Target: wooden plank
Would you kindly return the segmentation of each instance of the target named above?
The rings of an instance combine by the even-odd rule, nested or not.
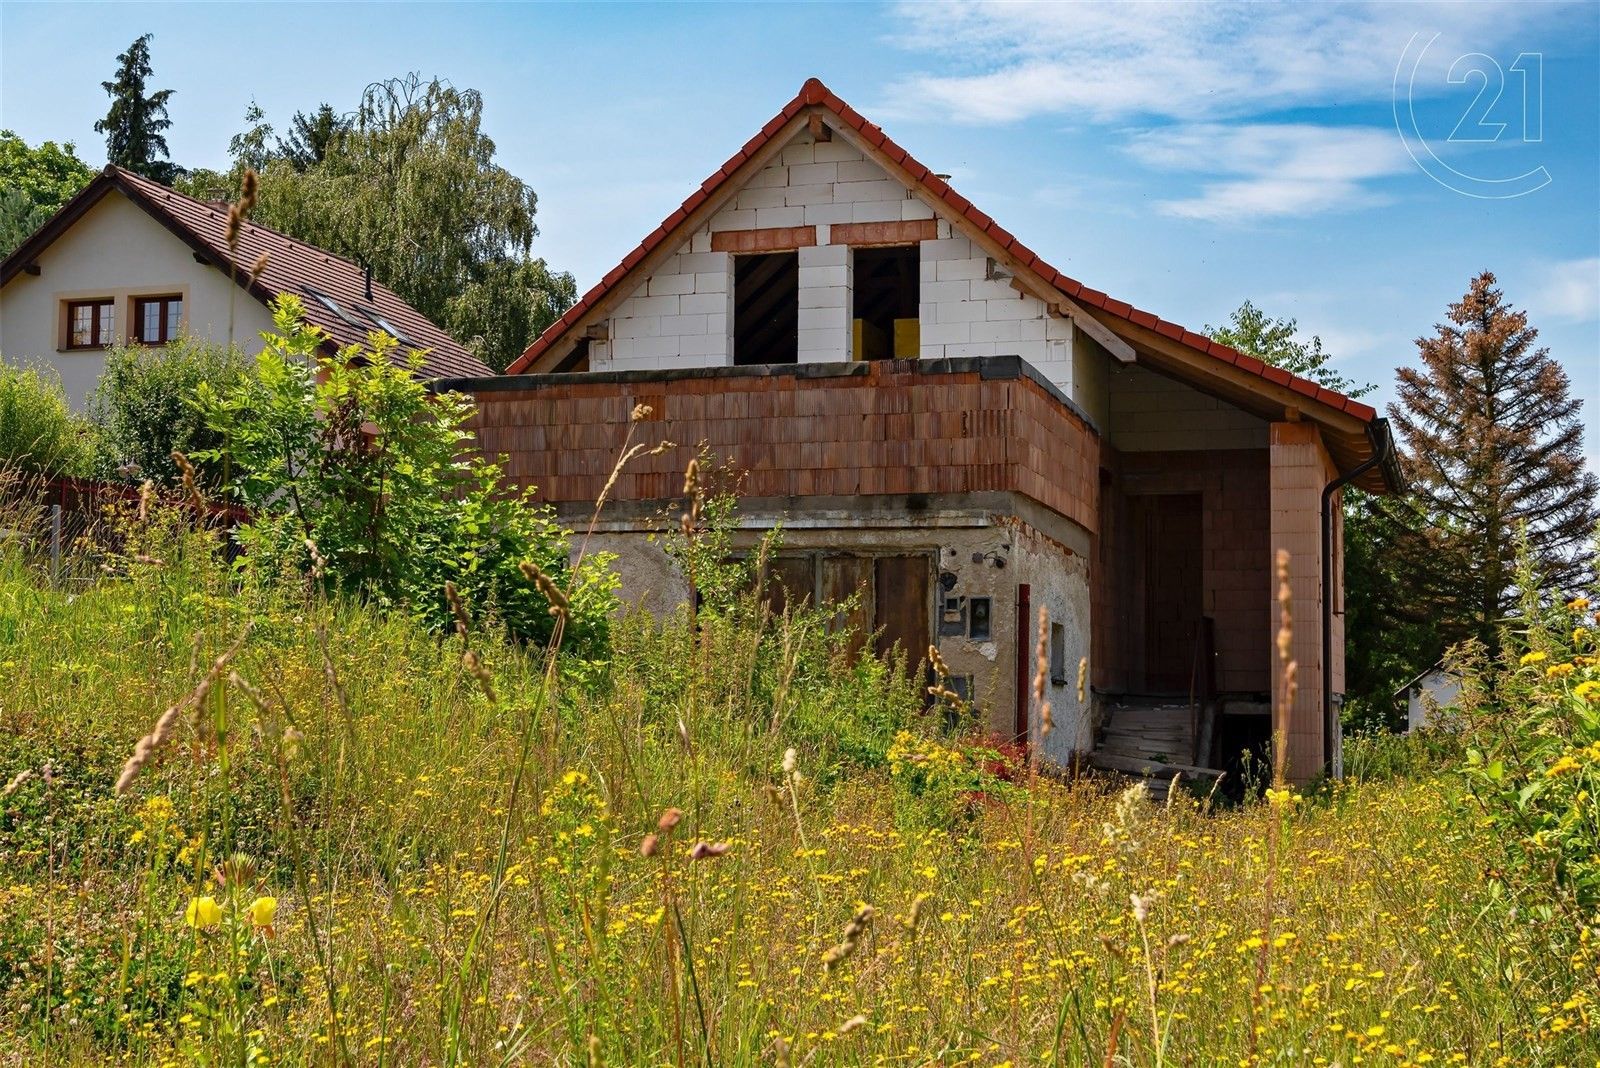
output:
[[[880,631],[876,649],[879,656],[888,658],[898,647],[906,669],[911,672],[927,656],[926,651],[931,643],[930,558],[925,554],[879,557],[874,562],[874,627]]]

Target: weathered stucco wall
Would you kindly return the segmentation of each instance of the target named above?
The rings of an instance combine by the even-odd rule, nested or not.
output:
[[[64,347],[64,303],[71,300],[112,299],[115,303],[116,342],[128,340],[134,297],[175,294],[184,297],[184,331],[194,336],[227,341],[231,306],[235,342],[252,353],[262,346],[258,335],[272,326],[268,311],[218,270],[195,262],[191,248],[120,193],[112,191],[39,255],[40,275],[19,274],[0,290],[0,353],[8,364],[41,366],[59,376],[70,404],[81,412],[106,366],[103,350],[69,350]]]
[[[1028,731],[1034,743],[1040,743],[1038,709],[1031,697],[1040,606],[1048,608],[1050,622],[1061,626],[1063,673],[1047,685],[1055,729],[1043,742],[1043,754],[1063,764],[1092,746],[1091,709],[1076,702],[1076,666],[1091,655],[1087,531],[1059,522],[1055,538],[1003,511],[935,501],[913,513],[881,508],[853,517],[840,513],[814,513],[796,518],[749,501],[741,507],[742,525],[735,538],[737,549],[750,552],[775,521],[784,525],[778,558],[891,557],[919,556],[927,560],[929,593],[925,608],[928,631],[952,673],[973,696],[988,730],[1009,739],[1017,727],[1017,684],[1020,653]],[[659,544],[664,520],[611,520],[590,539],[590,550],[614,553],[622,603],[661,615],[688,601],[689,584]],[[973,604],[987,598],[990,611],[987,637],[971,636]],[[1019,585],[1029,586],[1030,606],[1025,626],[1018,628]]]

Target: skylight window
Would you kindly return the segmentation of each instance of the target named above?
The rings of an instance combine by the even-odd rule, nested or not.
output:
[[[415,346],[414,342],[375,310],[370,308],[362,307],[358,309],[384,332],[403,344]]]
[[[316,300],[346,323],[359,329],[361,325],[340,307],[338,303],[329,295],[309,285],[302,285],[303,291]]]

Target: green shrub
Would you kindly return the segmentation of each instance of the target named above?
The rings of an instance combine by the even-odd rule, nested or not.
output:
[[[1600,643],[1595,639],[1600,617],[1589,597],[1550,598],[1538,588],[1525,559],[1520,573],[1524,590],[1520,626],[1508,630],[1499,663],[1480,662],[1467,674],[1457,710],[1465,726],[1468,749],[1464,770],[1473,794],[1507,851],[1506,883],[1543,909],[1561,911],[1588,924],[1600,923],[1600,717]]]
[[[123,473],[136,481],[148,478],[168,485],[178,482],[181,474],[171,456],[175,449],[191,456],[218,448],[221,438],[208,427],[196,404],[197,391],[202,382],[219,391],[233,390],[252,375],[252,363],[240,350],[187,336],[162,348],[132,345],[110,349],[105,371],[91,399],[90,418],[100,429],[100,455],[97,466],[103,478]]]
[[[94,449],[92,428],[71,413],[59,383],[37,369],[12,367],[0,364],[0,466],[11,466],[28,472],[49,475],[83,475],[88,473]]]
[[[199,382],[198,405],[219,446],[196,453],[225,475],[224,488],[256,516],[241,532],[248,567],[273,575],[289,568],[316,575],[331,586],[411,613],[438,632],[452,625],[445,584],[453,583],[479,618],[493,620],[518,639],[543,642],[554,630],[550,602],[522,568],[531,565],[565,590],[569,601],[567,640],[579,656],[603,635],[613,606],[615,582],[605,558],[592,558],[571,575],[566,537],[550,509],[535,504],[531,489],[508,494],[498,466],[471,452],[471,402],[457,394],[432,395],[418,378],[422,357],[413,353],[403,367],[394,361],[394,340],[374,333],[372,351],[349,345],[330,358],[320,352],[327,335],[304,323],[300,302],[286,294],[273,306],[278,335],[269,335],[255,374],[221,387]]]

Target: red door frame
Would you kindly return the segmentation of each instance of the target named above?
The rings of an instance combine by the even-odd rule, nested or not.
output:
[[[1029,668],[1031,597],[1030,584],[1018,584],[1017,601],[1017,616],[1015,632],[1016,698],[1014,721],[1014,739],[1025,747],[1030,743],[1029,714],[1030,681]]]

